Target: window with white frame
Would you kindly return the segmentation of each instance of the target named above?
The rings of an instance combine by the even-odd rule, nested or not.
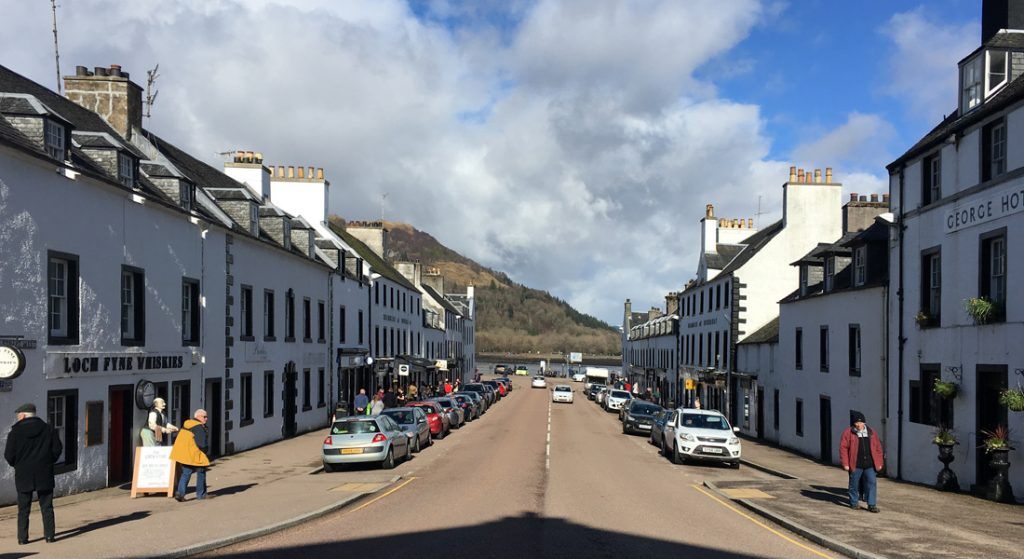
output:
[[[240,336],[244,339],[251,339],[253,336],[253,310],[252,306],[253,300],[253,291],[252,286],[242,285],[240,295],[240,331]]]
[[[854,282],[855,286],[863,286],[866,282],[866,269],[867,249],[866,244],[855,248],[853,252],[854,266]]]
[[[55,473],[61,473],[77,469],[78,431],[77,426],[78,390],[54,390],[47,393],[46,419],[57,435],[63,446],[62,452],[54,464]]]
[[[254,203],[250,203],[249,207],[250,211],[250,217],[249,215],[250,225],[249,229],[251,233],[255,236],[259,236],[259,225],[258,206]]]
[[[59,161],[63,162],[66,157],[65,128],[61,124],[47,119],[45,122],[45,137],[44,141],[47,154]]]
[[[264,337],[265,341],[274,341],[275,337],[275,295],[273,290],[264,290]]]
[[[124,154],[118,154],[118,179],[120,183],[131,188],[135,186],[135,175],[134,160],[130,157]]]
[[[1005,120],[999,119],[985,125],[982,129],[982,157],[981,180],[987,181],[1002,175],[1007,171],[1007,132]]]
[[[1007,52],[1003,51],[990,51],[986,53],[988,61],[987,67],[986,86],[986,97],[990,95],[995,91],[1007,83],[1007,73],[1008,59]]]
[[[123,265],[121,277],[121,329],[122,345],[144,345],[144,273],[139,269]]]
[[[180,187],[180,201],[181,207],[187,211],[191,211],[193,202],[192,186],[186,183],[182,183]]]
[[[64,338],[69,336],[69,288],[70,282],[69,272],[70,264],[67,259],[50,256],[48,264],[48,291],[49,313],[49,336],[57,338]]]
[[[962,68],[961,83],[961,112],[966,113],[980,104],[982,100],[982,57],[979,56],[967,63]]]
[[[182,285],[182,341],[184,345],[198,345],[200,334],[200,286],[197,280],[187,278],[183,278]]]
[[[941,196],[941,157],[938,152],[924,158],[922,168],[922,205],[927,205],[939,200]]]
[[[835,259],[831,255],[825,258],[824,285],[824,290],[827,292],[831,291],[833,286],[833,279],[835,267]]]
[[[982,237],[981,246],[981,275],[980,296],[986,298],[997,306],[995,319],[1000,319],[1004,309],[1007,295],[1006,284],[1007,256],[1007,244],[1005,230],[1001,230],[994,234],[991,233]]]

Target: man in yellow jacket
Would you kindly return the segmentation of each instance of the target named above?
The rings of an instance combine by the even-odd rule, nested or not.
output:
[[[196,499],[206,499],[206,468],[211,464],[207,455],[209,438],[206,424],[208,417],[207,411],[198,408],[194,415],[194,419],[187,420],[182,427],[174,443],[171,453],[171,459],[182,465],[182,472],[174,497],[177,501],[182,502],[193,473],[197,473],[196,486]]]

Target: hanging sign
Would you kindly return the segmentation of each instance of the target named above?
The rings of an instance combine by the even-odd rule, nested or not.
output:
[[[408,364],[399,364],[398,367],[398,375],[401,376],[409,376],[410,368]]]

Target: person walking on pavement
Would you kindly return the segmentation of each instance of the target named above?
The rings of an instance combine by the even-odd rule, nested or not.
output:
[[[445,379],[444,386],[443,384],[444,395],[449,395],[451,394],[453,390],[453,386],[452,385],[449,381],[449,379]]]
[[[404,407],[407,402],[407,397],[406,399],[405,392],[400,388],[398,388],[396,398],[396,407]]]
[[[164,399],[159,397],[154,399],[153,405],[148,414],[147,423],[140,429],[140,435],[144,446],[162,446],[165,436],[177,431],[177,427],[167,422],[163,412],[166,407],[166,403]]]
[[[849,506],[854,509],[859,508],[861,478],[865,481],[865,496],[869,511],[875,513],[879,512],[876,502],[877,484],[876,473],[882,470],[884,459],[881,441],[875,431],[867,426],[865,416],[859,412],[851,413],[852,427],[844,431],[841,437],[839,453],[843,469],[849,473]]]
[[[384,394],[383,401],[385,408],[393,408],[397,406],[397,397],[395,393],[393,388],[389,388],[387,392]]]
[[[372,416],[380,415],[385,407],[383,400],[380,393],[376,393],[374,397],[373,401],[369,408],[368,415],[374,415]]]
[[[355,397],[353,405],[355,411],[355,415],[362,415],[366,414],[367,406],[369,402],[369,398],[367,397],[365,388],[360,388],[357,396]]]
[[[417,401],[417,387],[415,383],[410,383],[408,389],[407,396],[409,401]]]
[[[55,542],[55,524],[52,500],[55,485],[54,474],[54,465],[63,453],[63,446],[58,435],[52,426],[36,416],[36,407],[28,402],[15,410],[17,420],[10,430],[6,443],[4,456],[7,463],[14,468],[18,510],[17,523],[17,536],[19,545],[28,544],[29,518],[33,492],[37,495],[42,517],[45,542]]]
[[[210,463],[208,456],[208,448],[209,438],[206,423],[208,419],[208,413],[202,409],[197,409],[194,415],[194,419],[190,419],[185,422],[173,445],[170,458],[181,465],[182,471],[174,496],[177,501],[183,502],[192,474],[196,472],[196,500],[207,499],[206,470]]]

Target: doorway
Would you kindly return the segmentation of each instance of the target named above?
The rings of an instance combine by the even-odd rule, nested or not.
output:
[[[283,421],[282,434],[284,438],[289,438],[294,437],[297,432],[297,426],[295,421],[297,409],[297,370],[294,362],[289,362],[285,367],[283,374],[284,384],[282,400]]]
[[[826,464],[832,464],[832,442],[831,419],[831,400],[827,397],[821,396],[819,400],[820,420],[820,451],[821,461]]]
[[[764,388],[760,386],[757,386],[756,411],[756,432],[758,439],[764,439]]]
[[[205,384],[204,407],[208,414],[207,426],[209,438],[209,450],[208,455],[211,459],[222,454],[221,444],[222,436],[222,384],[221,379],[208,379]]]
[[[1006,365],[977,365],[976,372],[976,380],[977,384],[975,408],[976,412],[976,439],[979,444],[987,437],[982,431],[990,431],[1000,425],[1007,425],[1008,417],[1007,409],[998,402],[1000,392],[1008,388],[1008,369]],[[976,487],[980,488],[987,484],[993,474],[988,465],[988,455],[981,447],[975,450],[976,456]]]
[[[108,392],[109,410],[108,485],[112,486],[127,482],[132,478],[134,447],[133,440],[133,385],[128,385],[114,385],[109,387]]]

